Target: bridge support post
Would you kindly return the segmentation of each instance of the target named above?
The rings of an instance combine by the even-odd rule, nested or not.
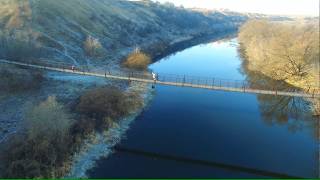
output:
[[[184,74],[183,83],[183,87],[185,84],[185,76]]]
[[[214,86],[215,82],[215,78],[213,78],[212,89]]]
[[[307,92],[308,94],[309,92],[311,87],[309,85]]]

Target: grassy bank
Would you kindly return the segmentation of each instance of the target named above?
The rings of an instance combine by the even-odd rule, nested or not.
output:
[[[55,97],[50,97],[45,101],[39,104],[34,105],[30,105],[26,118],[25,128],[25,132],[15,135],[1,147],[1,177],[10,178],[55,178],[64,176],[70,170],[73,154],[79,151],[84,140],[96,132],[105,131],[114,123],[118,121],[121,117],[125,117],[140,107],[142,103],[142,99],[139,94],[132,92],[125,92],[116,87],[107,86],[89,90],[79,97],[77,101],[69,108],[57,101]]]
[[[120,65],[120,60],[129,54],[129,52],[137,46],[144,50],[150,48],[155,51],[159,51],[159,47],[168,45],[180,39],[193,38],[204,35],[228,31],[237,29],[239,25],[249,18],[248,15],[226,11],[224,12],[201,12],[175,6],[169,3],[163,4],[151,1],[130,1],[108,0],[75,0],[71,1],[59,0],[32,0],[28,1],[14,0],[2,0],[0,8],[0,52],[5,49],[6,53],[0,53],[3,58],[9,59],[13,56],[19,55],[18,53],[12,54],[10,49],[23,47],[27,50],[25,53],[28,58],[20,60],[26,61],[29,58],[41,58],[57,62],[65,62],[83,65],[93,64],[97,66],[107,64]],[[1,38],[1,34],[8,38]]]

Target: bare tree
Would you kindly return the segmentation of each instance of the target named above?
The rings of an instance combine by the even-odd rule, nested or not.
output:
[[[102,46],[99,40],[100,39],[95,38],[90,35],[86,38],[86,39],[84,43],[84,47],[86,54],[92,57],[98,57],[103,55],[104,51]]]
[[[28,114],[27,113],[26,124],[28,133],[28,137],[32,139],[36,137],[45,137],[49,138],[60,137],[64,137],[67,133],[69,129],[73,122],[70,116],[65,110],[63,106],[57,102],[55,97],[49,96],[47,100],[32,108]]]
[[[249,69],[260,72],[277,80],[284,80],[294,85],[305,88],[312,86],[316,86],[319,82],[318,65],[319,67],[319,26],[301,24],[297,25],[254,20],[247,23],[241,28],[239,35],[239,40],[243,50],[244,48],[247,58]]]

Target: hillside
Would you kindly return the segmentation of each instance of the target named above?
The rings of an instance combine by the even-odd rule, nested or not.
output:
[[[198,37],[236,30],[240,24],[247,20],[247,16],[243,16],[239,14],[225,13],[220,13],[208,14],[175,7],[170,4],[161,4],[148,1],[100,0],[5,0],[1,0],[0,3],[0,53],[0,58],[28,61],[28,59],[45,60],[84,65],[90,65],[94,66],[104,64],[108,64],[117,67],[122,58],[128,55],[134,48],[138,47],[145,51],[149,52],[151,56],[157,56],[168,47],[180,42],[190,40]]]

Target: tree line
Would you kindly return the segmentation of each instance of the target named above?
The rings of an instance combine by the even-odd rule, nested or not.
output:
[[[273,22],[265,20],[251,20],[244,24],[240,29],[239,35],[240,49],[245,55],[245,57],[247,64],[249,70],[260,72],[276,80],[283,80],[292,85],[302,88],[307,89],[310,87],[319,87],[319,24],[314,21],[289,23],[290,22]]]

